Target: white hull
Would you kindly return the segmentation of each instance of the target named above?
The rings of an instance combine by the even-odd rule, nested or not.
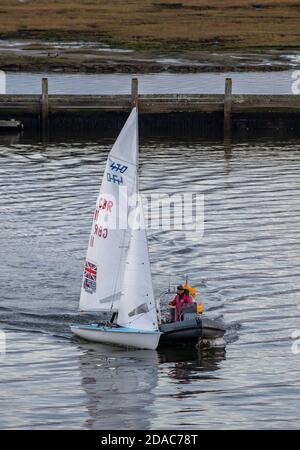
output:
[[[130,329],[119,327],[121,328],[111,328],[103,326],[85,325],[81,326],[75,325],[71,327],[71,331],[76,335],[88,341],[117,345],[127,347],[131,347],[143,349],[155,350],[158,345],[161,333],[157,331],[139,330]]]

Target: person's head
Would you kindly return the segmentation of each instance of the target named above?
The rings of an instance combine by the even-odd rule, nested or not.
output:
[[[177,288],[177,293],[180,295],[184,294],[184,289],[182,285],[179,285]]]
[[[188,289],[184,289],[184,293],[185,295],[189,295],[189,290]]]

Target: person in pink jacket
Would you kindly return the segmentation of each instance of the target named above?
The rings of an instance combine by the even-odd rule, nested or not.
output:
[[[181,285],[177,287],[177,294],[173,300],[168,304],[176,308],[175,313],[175,321],[181,321],[182,319],[182,310],[184,305],[189,304],[194,302],[193,298],[190,296],[188,290],[185,290],[182,285]]]

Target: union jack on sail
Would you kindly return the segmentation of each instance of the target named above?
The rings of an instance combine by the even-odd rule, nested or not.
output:
[[[90,293],[95,293],[96,291],[96,286],[97,270],[97,266],[93,263],[90,262],[86,260],[84,272],[84,277],[83,286],[85,290],[86,291]]]

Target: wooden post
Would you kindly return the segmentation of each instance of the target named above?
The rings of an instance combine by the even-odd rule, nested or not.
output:
[[[49,107],[48,90],[48,78],[43,78],[42,81],[42,86],[41,107],[41,121],[42,131],[45,132],[48,130]]]
[[[225,85],[224,107],[224,134],[226,134],[230,133],[231,129],[231,120],[232,100],[232,79],[230,78],[226,78]]]
[[[138,80],[137,78],[133,78],[131,84],[131,104],[132,108],[137,107],[138,105]]]

